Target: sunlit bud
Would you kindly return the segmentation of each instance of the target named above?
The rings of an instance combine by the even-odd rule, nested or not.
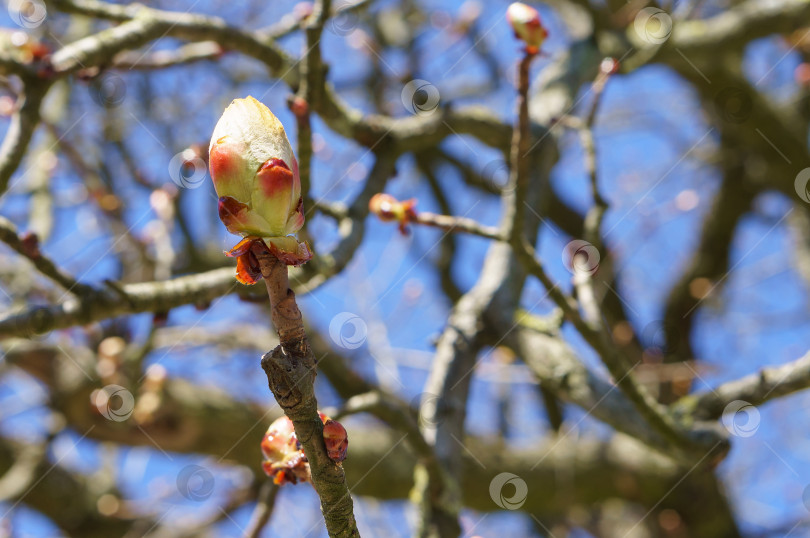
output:
[[[262,467],[266,474],[272,478],[277,485],[311,481],[310,467],[295,433],[293,424],[288,417],[284,416],[274,421],[267,430],[261,444],[261,448],[263,456]],[[344,427],[338,422],[319,412],[319,416],[324,424],[323,435],[328,455],[333,461],[340,463],[346,458],[348,444],[347,433]]]
[[[309,465],[296,436],[292,422],[286,416],[282,416],[271,424],[265,434],[261,443],[261,448],[264,459],[262,463],[262,467],[266,474],[272,478],[275,484],[280,485],[288,483],[296,484],[300,481],[305,482],[311,479]]]
[[[369,210],[383,221],[387,222],[394,221],[400,224],[399,228],[402,233],[407,233],[407,224],[416,218],[416,212],[414,208],[416,204],[416,199],[411,199],[404,201],[400,201],[390,195],[382,193],[378,193],[373,196],[369,203]]]
[[[230,232],[244,237],[252,243],[261,242],[287,264],[298,265],[312,258],[309,249],[292,237],[304,224],[303,202],[297,161],[282,125],[267,107],[252,97],[234,100],[225,111],[215,127],[209,148],[209,168],[219,200],[218,205],[219,217]],[[240,256],[251,249],[239,244],[228,255]],[[237,274],[237,278],[244,283],[254,283],[256,279]],[[243,251],[239,254],[234,253],[236,249]]]
[[[516,37],[525,43],[527,52],[532,53],[537,53],[548,35],[547,30],[543,26],[539,14],[537,10],[525,4],[518,2],[514,2],[508,7],[506,16],[508,21],[512,27]]]
[[[601,61],[600,66],[600,72],[606,75],[612,75],[618,72],[620,68],[620,63],[614,58],[610,57],[606,57]]]
[[[347,454],[348,442],[347,433],[344,427],[337,421],[328,418],[324,422],[323,435],[328,454],[331,459],[336,462],[341,462],[346,458]]]

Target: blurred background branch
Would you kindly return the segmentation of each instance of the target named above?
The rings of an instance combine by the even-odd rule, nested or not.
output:
[[[281,414],[256,371],[259,354],[276,346],[265,296],[236,282],[224,251],[233,243],[216,218],[205,147],[217,115],[231,99],[251,94],[272,108],[297,144],[313,260],[290,272],[317,367],[314,394],[350,432],[345,474],[361,535],[488,536],[726,536],[800,533],[807,504],[806,444],[808,288],[810,73],[810,8],[806,1],[659,4],[557,0],[537,7],[549,35],[539,56],[516,71],[523,50],[504,17],[508,3],[472,1],[232,4],[113,3],[90,0],[11,1],[0,37],[0,113],[5,119],[0,161],[0,327],[0,533],[84,536],[301,536],[325,533],[317,498],[307,485],[275,487],[262,471],[259,445],[265,428]],[[418,203],[404,231],[378,221],[368,205],[378,192]],[[514,111],[516,86],[525,91],[524,106]],[[616,58],[608,83],[604,75],[606,57]]]

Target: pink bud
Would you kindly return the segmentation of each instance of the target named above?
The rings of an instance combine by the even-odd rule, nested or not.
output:
[[[31,259],[37,259],[41,257],[39,241],[37,234],[31,231],[28,231],[19,236],[23,250],[26,256]]]
[[[416,204],[416,199],[411,199],[404,201],[400,201],[390,195],[382,193],[378,193],[373,196],[369,203],[369,210],[380,218],[383,222],[397,221],[400,225],[400,230],[403,234],[407,232],[407,224],[416,218],[416,212],[414,208]]]
[[[338,463],[344,461],[347,455],[348,444],[347,433],[344,427],[338,422],[328,418],[324,423],[323,434],[324,440],[329,458]]]
[[[542,25],[540,17],[537,10],[525,4],[518,2],[514,2],[508,7],[506,16],[508,21],[514,30],[515,36],[526,44],[526,51],[532,54],[536,54],[539,50],[548,35],[547,31]]]
[[[606,75],[612,75],[618,72],[620,68],[620,63],[614,58],[610,57],[606,57],[601,61],[600,66],[600,72]]]
[[[285,415],[272,422],[261,441],[261,449],[263,456],[262,467],[265,473],[272,478],[277,485],[311,481],[311,477],[309,464],[296,435],[293,424]],[[348,444],[347,433],[344,427],[338,422],[333,420],[323,413],[319,412],[319,417],[324,424],[323,435],[328,455],[333,461],[340,463],[346,458]]]
[[[804,87],[810,86],[810,64],[806,63],[800,63],[794,71],[794,77],[797,83]]]
[[[288,483],[296,484],[300,481],[305,482],[310,480],[310,472],[309,465],[297,439],[292,422],[284,415],[272,423],[266,432],[261,443],[261,448],[264,459],[262,463],[262,467],[266,474],[271,477],[278,486]]]

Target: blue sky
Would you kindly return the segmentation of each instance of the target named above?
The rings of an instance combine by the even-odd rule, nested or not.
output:
[[[717,146],[717,136],[690,87],[667,69],[653,65],[610,81],[601,105],[596,134],[600,183],[611,207],[605,222],[606,242],[621,268],[620,287],[636,329],[660,321],[664,297],[691,255],[701,223],[720,181],[717,171],[700,159]],[[440,232],[418,228],[403,238],[394,226],[369,221],[365,241],[346,270],[300,302],[304,315],[326,336],[336,314],[351,311],[368,326],[369,339],[350,353],[359,370],[410,399],[423,391],[435,338],[443,328],[450,306],[441,294],[432,265]],[[705,389],[771,365],[796,359],[808,349],[808,291],[792,267],[791,234],[782,219],[796,201],[770,192],[757,199],[754,211],[744,219],[732,244],[731,273],[698,313],[694,344],[702,365],[695,388]],[[128,91],[119,111],[128,124],[126,140],[147,177],[158,183],[171,181],[166,168],[172,156],[192,143],[206,142],[223,107],[233,98],[253,94],[277,113],[293,139],[295,124],[285,104],[289,89],[268,79],[264,67],[231,54],[225,71],[239,80],[231,83],[207,62],[155,73],[148,82],[140,72],[119,73]],[[807,515],[801,494],[810,482],[808,394],[802,393],[762,406],[758,430],[749,438],[736,438],[731,453],[719,468],[744,531],[760,531]],[[124,476],[123,491],[141,506],[174,516],[215,510],[230,489],[245,480],[244,473],[213,461],[141,447],[110,450],[69,430],[56,437],[50,457],[68,467],[91,473],[108,457]],[[519,52],[503,17],[507,2],[485,2],[480,25],[503,70],[497,87],[485,95],[466,95],[464,90],[488,83],[489,72],[467,41],[444,30],[445,17],[437,16],[416,42],[423,68],[412,76],[436,85],[444,103],[482,103],[510,122],[515,92],[508,78]],[[51,181],[57,202],[55,231],[43,247],[47,254],[88,284],[119,276],[120,268],[110,251],[114,238],[85,199],[81,180],[60,160]],[[256,357],[246,353],[198,352],[180,345],[168,357],[158,350],[146,362],[165,365],[170,374],[226,389],[236,397],[271,405],[264,379],[254,375]],[[315,118],[316,150],[311,197],[351,201],[373,162],[364,148],[335,136]],[[45,392],[23,374],[11,370],[0,379],[0,432],[12,438],[39,439],[50,417],[43,407]],[[764,39],[749,45],[745,55],[745,74],[773,98],[785,102],[793,97],[793,72],[800,59],[777,40]],[[369,58],[355,38],[326,31],[321,45],[334,84],[352,106],[368,111],[366,96],[352,87],[367,74]],[[284,487],[266,535],[322,535],[317,498],[308,486]],[[537,391],[526,369],[515,366],[509,387],[515,414],[509,441],[528,445],[544,435],[543,428],[519,426],[546,422]],[[591,202],[578,137],[566,134],[552,180],[561,197],[582,212]],[[227,296],[202,313],[189,306],[172,311],[168,324],[219,328],[256,319],[256,308]],[[415,515],[406,504],[357,500],[361,532],[406,537]],[[202,243],[214,236],[223,250],[237,242],[212,216],[216,207],[210,182],[183,193],[183,202],[194,221],[193,235]],[[499,200],[464,187],[456,172],[446,167],[439,178],[451,194],[452,211],[491,225],[498,221]],[[77,138],[100,141],[95,151],[106,151],[99,125],[101,111],[86,84],[75,81],[66,128],[85,113],[73,130]],[[224,8],[225,2],[196,2],[194,11],[220,14],[232,23],[255,28],[270,25],[292,9],[293,2],[273,2],[250,13]],[[494,434],[493,397],[499,384],[482,372],[473,379],[468,428],[478,434]],[[404,156],[386,191],[400,198],[419,198],[418,209],[438,211],[410,156]],[[212,470],[216,480],[214,494],[201,505],[176,494],[174,483],[179,468],[196,463]],[[531,520],[523,514],[464,514],[464,529],[492,537],[508,527],[517,536],[532,534]],[[118,194],[126,200],[126,219],[136,235],[147,233],[154,216],[144,189],[121,179]],[[459,237],[455,276],[465,289],[476,281],[488,242],[480,238]],[[570,238],[554,227],[543,227],[539,250],[553,279],[570,285],[560,254]],[[400,51],[382,55],[382,68],[391,81],[385,95],[392,114],[408,117],[396,80],[407,73],[407,59]],[[0,201],[0,212],[25,230],[30,206],[25,174],[16,175],[12,192]],[[450,138],[442,146],[480,170],[501,156],[473,138]],[[40,515],[18,505],[11,519],[18,536],[52,536],[59,532]],[[552,10],[539,6],[551,32],[545,49],[550,58],[565,50],[569,37]],[[336,237],[332,220],[318,215],[309,222],[316,250],[329,251]],[[251,514],[245,507],[217,526],[221,536],[239,536]],[[523,303],[541,314],[552,309],[538,284],[529,282]],[[569,329],[566,335],[589,366],[602,370],[597,358]],[[148,107],[178,118],[164,130],[142,112]],[[584,434],[604,434],[604,428],[587,418],[576,426]],[[130,319],[136,335],[143,335],[150,318],[145,314]],[[302,44],[296,34],[281,41],[285,49],[297,55]],[[431,2],[439,12],[456,13],[461,2]],[[149,103],[137,102],[135,89],[147,84],[153,97]],[[49,336],[54,340],[81,341],[80,330]],[[339,403],[322,383],[321,407]],[[165,38],[152,49],[173,48],[178,42]],[[186,2],[168,2],[166,9],[187,10]],[[375,10],[388,10],[393,2],[375,2]],[[538,74],[549,60],[539,59],[532,68]],[[51,29],[62,29],[65,18],[59,16]],[[575,423],[582,411],[567,409]],[[13,27],[3,11],[0,25]],[[483,367],[495,368],[489,357]]]

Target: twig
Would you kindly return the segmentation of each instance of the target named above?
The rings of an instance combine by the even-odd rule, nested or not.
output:
[[[173,308],[187,304],[205,304],[218,297],[237,291],[238,287],[233,275],[233,268],[229,267],[168,280],[128,284],[115,291],[107,287],[98,289],[94,293],[67,300],[63,304],[44,306],[34,306],[0,319],[0,340],[14,336],[30,336],[68,327],[87,324],[121,315],[145,312],[167,312]],[[126,299],[122,301],[122,291]]]
[[[315,2],[311,15],[300,21],[306,37],[302,45],[303,51],[299,69],[300,84],[295,95],[288,99],[288,105],[296,119],[297,127],[297,149],[300,184],[304,207],[309,207],[311,200],[309,196],[311,180],[311,167],[313,152],[312,140],[311,113],[310,106],[319,104],[322,98],[325,82],[325,67],[322,61],[320,46],[321,35],[330,10],[331,0],[320,0]],[[305,221],[304,227],[300,230],[299,235],[305,241],[310,239]]]
[[[789,363],[769,368],[764,368],[759,372],[722,384],[714,389],[689,395],[682,398],[672,406],[677,412],[691,415],[698,419],[715,419],[720,417],[728,404],[736,400],[740,400],[756,406],[800,390],[806,390],[810,384],[810,351],[802,357]]]
[[[418,212],[415,218],[408,222],[439,228],[451,232],[462,232],[502,242],[505,238],[498,228],[483,225],[473,219],[459,216],[453,216],[443,215],[427,212]]]
[[[583,228],[585,241],[591,243],[600,253],[604,253],[603,261],[607,260],[607,254],[601,239],[601,227],[609,204],[599,191],[596,152],[593,130],[599,105],[607,82],[612,73],[617,69],[618,65],[613,59],[607,58],[602,61],[599,72],[592,86],[593,100],[589,111],[579,127],[579,131],[584,154],[584,166],[589,177],[589,181],[594,204],[586,215]],[[587,321],[594,327],[599,327],[601,331],[607,333],[608,329],[603,321],[603,315],[593,287],[592,272],[575,270],[573,281],[577,292],[577,296]]]
[[[366,412],[372,414],[392,427],[406,434],[406,440],[426,470],[432,483],[443,484],[446,480],[445,474],[439,463],[433,448],[425,439],[409,406],[398,398],[380,389],[376,389],[369,392],[353,396],[347,400],[335,418],[338,418],[352,414]]]
[[[301,82],[295,60],[263,32],[246,30],[228,25],[223,19],[191,13],[183,13],[154,9],[141,4],[120,5],[92,0],[52,0],[51,4],[59,10],[122,22],[125,23],[70,44],[53,54],[54,77],[61,77],[82,68],[107,64],[122,50],[133,49],[161,36],[168,36],[194,41],[215,41],[228,50],[238,51],[265,64],[274,76],[296,89]],[[480,107],[437,111],[437,113],[404,121],[400,118],[375,114],[368,115],[350,107],[331,86],[323,86],[321,103],[310,105],[325,123],[339,135],[351,138],[365,147],[379,149],[380,144],[392,143],[397,152],[412,151],[437,146],[440,141],[451,134],[471,134],[490,146],[503,147],[509,130],[490,112]]]
[[[595,328],[579,314],[576,303],[572,298],[559,289],[546,273],[542,265],[536,258],[533,247],[524,240],[516,249],[517,255],[529,272],[541,281],[553,301],[560,307],[564,314],[593,349],[599,354],[616,384],[633,404],[639,412],[655,430],[680,450],[682,456],[692,453],[704,455],[707,448],[725,448],[727,443],[718,432],[703,432],[699,435],[684,429],[667,410],[660,405],[636,380],[631,371],[627,371],[623,359],[604,331]]]
[[[510,182],[511,192],[505,192],[505,199],[512,204],[507,209],[511,211],[512,221],[506,223],[510,242],[524,267],[544,285],[550,297],[562,310],[565,316],[600,355],[617,385],[652,427],[681,450],[682,454],[694,451],[702,456],[707,447],[717,446],[723,438],[711,435],[697,439],[689,434],[635,379],[625,366],[623,358],[612,343],[596,307],[589,309],[585,319],[579,313],[576,302],[556,286],[536,257],[534,248],[525,237],[522,222],[525,211],[523,204],[528,183],[529,116],[527,99],[528,85],[528,66],[533,56],[527,51],[519,65],[518,96],[518,115],[512,142]],[[598,207],[606,206],[597,189],[594,154],[590,163],[591,181]],[[597,100],[589,115],[588,121],[592,123],[596,112]],[[606,79],[597,79],[599,95]],[[601,222],[601,216],[595,222]]]
[[[38,244],[28,245],[20,238],[13,223],[0,216],[0,239],[15,251],[28,259],[37,269],[41,273],[60,285],[65,289],[79,295],[83,295],[93,291],[92,287],[79,282],[72,276],[63,271],[52,261],[41,253]]]
[[[24,82],[25,87],[24,95],[20,97],[23,101],[19,109],[12,114],[11,121],[0,149],[0,196],[7,190],[10,178],[21,162],[40,119],[40,105],[51,84],[46,81],[25,77]]]
[[[291,34],[300,29],[302,20],[300,18],[296,18],[294,13],[285,16],[278,22],[259,30],[260,33],[264,33],[268,39],[276,41]],[[358,12],[366,8],[371,2],[371,0],[360,0],[353,3],[348,4],[343,4],[332,10],[331,16]]]
[[[434,262],[440,276],[440,287],[449,300],[454,304],[460,299],[463,293],[453,277],[453,263],[456,258],[457,241],[453,234],[443,234],[439,243],[439,254]],[[429,159],[417,157],[415,162],[426,179],[438,206],[443,213],[448,215],[453,213],[452,208],[442,188]]]
[[[594,205],[586,216],[584,230],[585,239],[599,248],[601,244],[600,232],[602,220],[609,206],[606,200],[599,192],[596,153],[593,132],[596,116],[606,83],[616,68],[615,60],[608,58],[603,61],[598,75],[592,86],[593,100],[589,111],[580,130],[580,136],[584,154],[584,165],[589,178]]]
[[[277,493],[279,488],[269,480],[266,480],[260,490],[256,506],[244,534],[248,538],[259,538],[261,532],[271,517],[275,503]]]
[[[261,363],[267,377],[269,386],[276,400],[292,423],[310,466],[313,485],[321,500],[321,505],[328,533],[332,537],[352,537],[359,536],[353,511],[353,502],[345,480],[345,475],[342,466],[329,459],[323,438],[323,424],[319,416],[314,389],[316,361],[308,342],[301,314],[296,302],[294,293],[289,287],[287,266],[265,250],[256,248],[254,252],[259,262],[270,300],[273,323],[279,335],[280,345],[263,356]]]
[[[395,167],[398,156],[385,141],[381,141],[375,153],[375,161],[362,189],[348,207],[338,203],[325,204],[313,203],[319,210],[339,220],[338,230],[340,237],[338,245],[329,253],[318,256],[311,262],[302,267],[306,269],[312,262],[317,262],[318,275],[313,275],[311,284],[318,285],[339,272],[349,263],[363,240],[365,229],[365,218],[369,212],[369,201],[373,195],[383,190],[389,178],[395,174]],[[326,210],[329,206],[333,210]]]
[[[526,209],[525,201],[527,191],[529,187],[529,158],[530,145],[529,127],[530,123],[528,105],[529,73],[529,67],[536,54],[527,51],[518,65],[518,79],[517,118],[512,137],[510,159],[510,174],[507,192],[504,197],[509,203],[510,218],[504,218],[505,233],[511,240],[516,241],[523,235]]]
[[[162,50],[146,55],[138,51],[125,51],[117,55],[114,59],[112,66],[117,69],[140,70],[149,70],[162,69],[190,63],[218,58],[224,52],[222,46],[212,40],[183,45],[174,50]]]

